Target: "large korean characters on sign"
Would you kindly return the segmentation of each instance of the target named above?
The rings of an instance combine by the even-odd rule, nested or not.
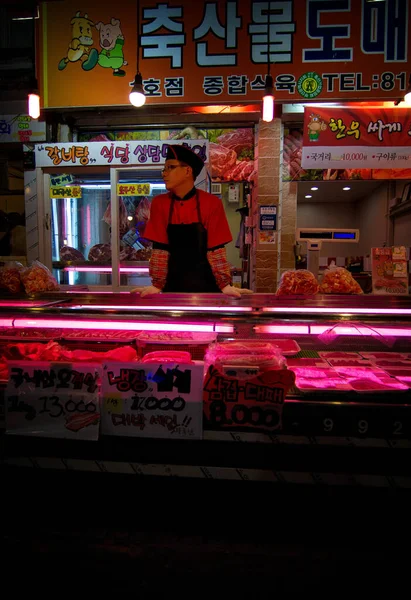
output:
[[[141,0],[139,4],[139,32],[137,32],[137,0],[125,0],[117,4],[102,0],[81,0],[74,9],[71,0],[56,3],[41,3],[41,53],[42,95],[44,107],[129,105],[128,96],[136,70],[137,42],[139,38],[140,69],[147,101],[152,104],[189,103],[205,103],[210,104],[256,102],[261,100],[268,63],[272,65],[275,97],[282,101],[323,100],[395,99],[402,96],[407,87],[410,71],[407,61],[410,51],[410,0],[391,0],[375,3],[358,0],[287,0],[280,2],[253,2],[246,0],[219,2],[172,0],[159,3],[155,0]]]

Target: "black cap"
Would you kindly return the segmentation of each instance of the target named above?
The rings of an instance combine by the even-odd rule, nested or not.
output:
[[[204,166],[204,163],[200,156],[186,146],[182,145],[168,145],[166,160],[177,160],[183,162],[192,167],[194,179],[196,179],[201,172]]]

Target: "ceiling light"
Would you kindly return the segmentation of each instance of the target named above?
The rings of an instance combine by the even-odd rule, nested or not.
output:
[[[135,76],[134,81],[131,85],[133,86],[129,94],[129,100],[132,105],[136,107],[140,107],[144,105],[146,101],[146,97],[144,91],[142,78],[139,67],[140,39],[140,2],[141,1],[137,0],[137,4],[136,8],[137,14],[137,41],[136,62],[137,72]]]
[[[320,188],[313,186],[315,187],[311,187],[311,190],[314,191],[316,191]]]
[[[344,187],[343,190],[344,191],[349,191],[351,188],[347,186],[348,187]]]
[[[403,98],[400,98],[394,102],[394,105],[397,106],[402,102],[407,106],[411,106],[411,75],[410,73],[408,84],[407,90],[406,90],[404,95]]]
[[[144,105],[146,101],[146,97],[144,91],[141,74],[138,72],[135,76],[134,82],[133,83],[133,87],[129,94],[129,99],[131,104],[136,107],[140,107]]]
[[[263,100],[263,112],[262,117],[263,121],[268,122],[272,122],[274,115],[274,106],[273,83],[273,79],[271,75],[267,73],[265,84]]]
[[[305,195],[305,198],[312,198],[312,195]]]

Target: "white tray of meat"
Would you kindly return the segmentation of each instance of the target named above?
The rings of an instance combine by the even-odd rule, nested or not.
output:
[[[340,392],[352,391],[351,385],[342,378],[338,377],[323,379],[297,377],[295,384],[298,389],[302,392],[309,393]]]
[[[208,344],[216,340],[217,336],[217,333],[209,332],[162,332],[150,332],[144,331],[139,333],[135,336],[139,343],[140,342],[154,344],[165,344],[169,343],[174,345],[179,344]]]
[[[281,353],[285,356],[292,356],[296,354],[302,350],[296,341],[291,339],[273,339],[275,340],[270,340],[270,344],[271,343],[280,349]]]

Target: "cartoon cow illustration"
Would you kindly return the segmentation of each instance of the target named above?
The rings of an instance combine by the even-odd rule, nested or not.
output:
[[[60,71],[66,68],[68,62],[82,62],[82,67],[86,72],[92,69],[96,66],[98,59],[98,53],[96,48],[89,48],[93,45],[92,30],[94,23],[89,19],[87,14],[82,17],[79,10],[72,19],[70,23],[72,27],[72,39],[68,48],[67,56],[60,60],[58,67]]]
[[[320,134],[320,132],[326,130],[327,127],[325,122],[320,118],[320,115],[312,113],[310,116],[310,120],[307,125],[308,132],[308,136],[310,141],[318,141]]]
[[[102,49],[99,54],[98,59],[98,63],[101,67],[113,69],[113,75],[121,77],[125,75],[125,71],[121,67],[128,64],[124,59],[123,51],[124,41],[124,37],[121,30],[120,20],[112,18],[110,23],[104,24],[101,22],[96,23],[95,27],[99,31],[100,37],[100,45]]]

